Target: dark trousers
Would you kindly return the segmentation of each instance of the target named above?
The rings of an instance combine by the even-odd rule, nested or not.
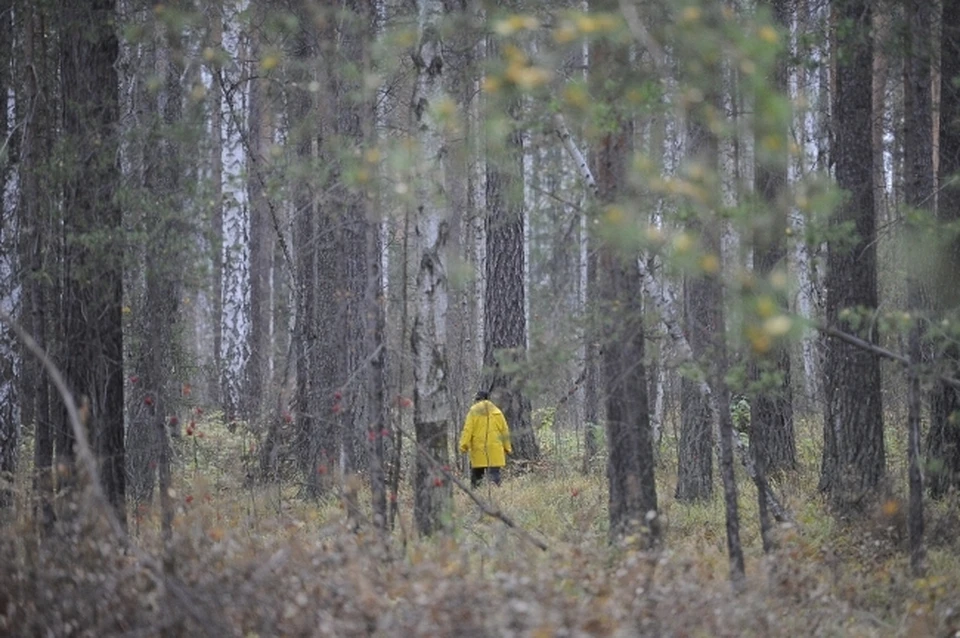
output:
[[[481,483],[485,473],[489,474],[490,478],[495,485],[499,486],[501,483],[501,467],[474,467],[471,471],[471,488],[477,488]]]

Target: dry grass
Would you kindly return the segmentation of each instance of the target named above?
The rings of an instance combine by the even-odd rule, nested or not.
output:
[[[509,477],[502,488],[483,487],[482,495],[551,547],[544,553],[480,510],[462,494],[455,495],[449,534],[420,540],[411,532],[412,495],[400,493],[401,519],[388,539],[365,527],[355,534],[344,525],[344,511],[335,497],[318,504],[297,499],[295,485],[249,487],[244,484],[243,454],[249,444],[210,423],[203,438],[185,442],[175,492],[177,511],[173,544],[165,549],[160,540],[157,509],[145,505],[131,513],[130,533],[137,545],[167,563],[166,575],[155,574],[109,536],[95,512],[76,512],[75,522],[38,545],[31,520],[24,516],[6,526],[0,544],[0,635],[67,636],[161,635],[312,636],[406,635],[411,636],[650,636],[946,636],[960,630],[960,572],[957,503],[940,503],[927,510],[930,547],[927,578],[910,579],[904,549],[903,513],[894,499],[867,520],[841,523],[830,516],[815,490],[816,462],[806,452],[802,470],[778,486],[797,518],[796,525],[778,530],[778,552],[765,558],[760,550],[753,489],[741,479],[742,537],[749,567],[746,592],[735,594],[728,583],[723,507],[719,499],[691,506],[671,499],[675,472],[665,461],[659,475],[666,550],[654,555],[606,543],[606,481],[563,469],[576,463],[550,465],[541,472]]]

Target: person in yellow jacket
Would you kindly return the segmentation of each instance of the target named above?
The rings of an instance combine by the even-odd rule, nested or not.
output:
[[[508,424],[502,412],[489,398],[489,393],[481,390],[475,395],[475,402],[471,407],[466,417],[459,443],[460,452],[465,454],[469,452],[471,467],[471,485],[474,489],[479,486],[485,474],[489,475],[494,484],[501,485],[501,469],[506,463],[506,454],[512,454]]]

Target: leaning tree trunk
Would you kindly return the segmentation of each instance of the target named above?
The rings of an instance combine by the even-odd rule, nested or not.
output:
[[[126,521],[125,450],[123,408],[122,238],[121,209],[115,199],[121,178],[118,160],[119,82],[115,65],[120,53],[115,27],[116,11],[113,0],[88,0],[64,4],[60,56],[63,97],[63,141],[79,160],[65,167],[63,232],[66,239],[65,253],[64,328],[65,332],[64,369],[66,380],[76,397],[87,397],[90,410],[88,423],[101,464],[102,486],[120,521]],[[74,457],[72,433],[63,428],[58,437],[59,454],[70,463]]]
[[[424,536],[443,530],[445,511],[451,502],[451,491],[437,465],[444,466],[448,463],[448,423],[450,418],[447,391],[445,339],[447,304],[447,283],[445,258],[448,224],[442,191],[444,168],[443,152],[444,140],[435,111],[442,98],[443,63],[440,24],[443,14],[442,0],[419,0],[419,41],[413,57],[417,73],[416,85],[412,106],[412,118],[419,144],[415,175],[417,206],[416,233],[419,255],[419,267],[416,278],[416,315],[410,340],[414,359],[414,427],[417,446],[414,484],[415,492],[414,511],[417,529]]]
[[[877,339],[876,331],[868,328],[865,334],[847,316],[847,312],[875,312],[878,306],[874,194],[872,184],[872,43],[870,37],[872,3],[865,0],[840,0],[835,4],[836,20],[851,25],[837,31],[836,91],[835,96],[833,153],[838,186],[848,195],[830,220],[834,230],[850,224],[853,230],[843,241],[833,241],[828,245],[826,318],[828,325],[849,332],[857,332],[874,344]],[[885,453],[879,360],[873,354],[842,342],[832,341],[827,346],[824,369],[825,416],[824,425],[824,449],[819,488],[828,493],[835,507],[842,508],[863,506],[867,497],[880,485],[885,473]],[[866,318],[866,326],[873,326],[872,315]]]

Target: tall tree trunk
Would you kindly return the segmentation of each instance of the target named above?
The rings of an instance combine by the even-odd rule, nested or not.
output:
[[[877,308],[876,228],[872,179],[873,154],[872,141],[872,44],[870,35],[872,3],[862,0],[839,0],[834,7],[836,21],[844,26],[836,30],[836,84],[832,154],[835,159],[837,184],[848,195],[830,220],[834,229],[848,224],[853,227],[853,236],[842,242],[834,240],[828,246],[826,319],[830,326],[857,333],[875,344],[877,338],[872,315],[863,317],[867,330],[861,332],[844,312],[874,312]],[[824,369],[825,414],[823,459],[819,488],[828,493],[834,505],[843,508],[865,506],[864,500],[880,485],[885,473],[885,455],[879,362],[873,354],[844,343],[833,341],[827,344]]]
[[[250,220],[249,239],[249,282],[250,299],[247,365],[245,375],[244,411],[246,418],[260,426],[267,383],[272,360],[271,352],[272,300],[271,278],[274,235],[266,189],[266,172],[267,153],[272,141],[272,119],[268,101],[269,82],[266,78],[256,77],[250,79],[247,120],[247,190]],[[258,63],[264,53],[261,33],[252,32],[251,59]],[[259,1],[254,0],[254,11],[266,11]]]
[[[414,426],[417,445],[414,483],[415,491],[414,511],[417,528],[422,535],[430,535],[444,528],[444,513],[451,501],[451,492],[436,464],[446,465],[448,461],[448,424],[450,417],[447,390],[445,338],[447,304],[446,241],[448,230],[447,211],[442,189],[444,181],[444,137],[434,109],[438,107],[442,98],[443,64],[440,24],[443,14],[442,0],[419,0],[418,32],[419,39],[414,58],[417,75],[412,108],[412,118],[419,144],[419,154],[415,178],[417,206],[416,234],[419,254],[419,267],[416,278],[417,308],[411,339],[414,361]]]
[[[0,286],[0,309],[9,312],[13,296],[14,277],[9,276],[18,269],[18,258],[22,253],[17,248],[12,216],[7,215],[7,190],[11,175],[10,167],[17,161],[11,132],[14,122],[10,115],[9,96],[16,91],[11,72],[14,68],[14,35],[12,21],[12,0],[0,0],[0,82],[0,139],[6,148],[0,159],[0,255],[0,277],[4,278]],[[0,511],[8,509],[13,503],[13,481],[18,463],[21,432],[21,404],[17,379],[17,364],[23,365],[22,360],[16,361],[17,346],[12,332],[5,327],[0,329]],[[25,309],[29,314],[29,305],[24,303]]]
[[[123,398],[122,268],[121,209],[115,199],[120,180],[118,159],[119,85],[116,64],[119,55],[115,3],[111,0],[87,0],[64,4],[60,56],[63,108],[64,140],[76,153],[77,162],[66,169],[63,233],[66,239],[65,256],[64,323],[66,340],[63,367],[67,381],[77,397],[87,397],[90,407],[89,425],[101,464],[103,488],[120,521],[126,521]],[[58,438],[59,455],[73,460],[73,435],[63,427]]]
[[[922,0],[909,0],[905,3],[904,120],[904,140],[905,204],[916,211],[908,217],[907,240],[912,243],[921,240],[924,225],[916,225],[916,215],[921,211],[929,212],[935,197],[933,155],[933,114],[932,81],[933,51],[929,32],[936,19],[933,3]],[[927,273],[922,259],[910,259],[907,278],[907,306],[912,315],[917,318],[908,335],[908,356],[911,362],[908,372],[908,464],[909,494],[908,531],[912,571],[918,578],[924,570],[923,523],[923,493],[920,449],[921,405],[919,370],[922,358],[921,340],[924,327],[918,319],[927,312]]]
[[[641,283],[636,254],[620,252],[616,245],[615,228],[609,228],[600,242],[598,260],[598,316],[602,318],[602,340],[599,344],[600,360],[606,400],[607,473],[609,488],[610,536],[614,539],[641,532],[649,546],[656,544],[660,537],[654,472],[655,466],[648,406],[643,317],[641,302]],[[628,114],[615,112],[613,130],[600,138],[595,157],[598,204],[619,207],[619,200],[626,195],[627,169],[632,149],[633,123]],[[626,48],[599,41],[590,49],[591,80],[599,93],[615,103],[620,95],[612,94],[609,88],[612,78],[629,67],[629,54]]]
[[[356,173],[356,185],[342,190],[341,216],[345,295],[344,306],[344,320],[345,371],[351,377],[363,382],[350,384],[342,389],[343,423],[344,471],[354,472],[368,465],[367,444],[370,420],[377,420],[374,407],[366,402],[371,397],[369,360],[373,353],[368,347],[376,348],[370,337],[377,320],[376,307],[368,305],[371,272],[368,266],[378,257],[368,252],[376,246],[370,242],[370,234],[376,234],[376,226],[371,222],[365,189],[367,185],[362,173],[367,167],[352,169],[343,162],[340,169],[340,181],[348,182],[350,169]],[[373,104],[366,98],[364,59],[366,47],[371,38],[373,17],[368,0],[352,0],[347,2],[338,37],[340,68],[336,69],[337,135],[343,149],[353,149],[353,155],[363,158],[373,114]]]
[[[223,407],[223,390],[221,383],[223,372],[223,325],[224,225],[223,168],[223,112],[224,106],[223,87],[219,81],[221,70],[215,60],[208,70],[213,76],[210,95],[210,184],[212,204],[211,222],[208,238],[210,253],[212,287],[211,298],[212,361],[208,384],[208,396],[212,397],[216,405]],[[223,14],[215,10],[210,21],[210,48],[215,51],[221,50],[223,41]]]
[[[960,218],[960,0],[942,0],[943,11],[941,20],[940,61],[939,155],[938,180],[939,186],[938,219],[943,224],[955,224]],[[937,383],[933,393],[931,407],[931,421],[926,443],[928,461],[929,492],[935,498],[940,498],[960,485],[960,392],[943,383]],[[954,234],[947,244],[934,279],[934,304],[939,316],[955,320],[960,304],[960,292],[956,284],[956,273],[960,271],[960,238]],[[944,347],[944,373],[955,378],[960,374],[960,348],[951,343]]]
[[[698,390],[699,380],[685,377],[681,381],[681,427],[678,451],[678,474],[676,496],[678,500],[686,502],[709,499],[713,493],[713,454],[715,443],[711,411],[706,399]],[[695,357],[701,362],[716,361],[718,335],[723,335],[722,290],[710,272],[686,274],[684,279],[683,300],[685,330]],[[706,112],[719,103],[719,89],[711,85],[702,104],[694,106],[688,115],[686,132],[688,161],[702,164],[703,168],[715,175],[718,170],[719,142],[708,126]],[[701,219],[695,215],[687,224],[687,232],[700,239],[701,250],[717,259],[721,259],[721,229],[718,220],[711,218]],[[719,71],[714,64],[711,72],[707,71],[708,78],[690,78],[696,82],[715,82]],[[727,406],[720,402],[719,407],[720,412],[727,410]]]
[[[788,174],[788,122],[775,117],[769,122],[760,115],[766,112],[776,113],[776,109],[764,110],[763,100],[781,100],[787,93],[786,51],[778,56],[774,72],[773,94],[756,94],[755,155],[755,189],[768,223],[754,233],[753,263],[755,272],[766,281],[776,270],[785,275],[787,267],[786,233],[788,226],[788,205],[786,198]],[[787,343],[778,343],[772,351],[754,360],[751,371],[752,381],[756,385],[764,378],[771,379],[751,399],[751,447],[754,451],[758,475],[796,468],[796,448],[794,436],[790,357]],[[790,14],[787,0],[772,0],[774,23],[785,32],[789,26]],[[788,311],[788,299],[782,293],[776,301],[782,312]]]
[[[538,457],[539,451],[531,420],[531,406],[523,386],[523,366],[526,360],[525,273],[523,193],[523,151],[522,132],[516,128],[521,106],[518,99],[509,105],[508,110],[513,129],[508,135],[502,154],[487,150],[486,211],[486,279],[484,325],[484,366],[490,378],[488,388],[494,390],[496,401],[503,410],[511,429],[514,458],[530,461]],[[497,48],[491,40],[488,44],[488,55],[497,56]]]
[[[147,499],[152,495],[155,477],[159,477],[159,497],[161,508],[161,526],[164,542],[168,544],[172,540],[173,506],[170,496],[171,482],[171,453],[168,427],[179,433],[177,417],[181,387],[176,372],[179,352],[183,346],[180,323],[185,253],[190,241],[183,212],[183,149],[176,144],[173,129],[182,124],[182,91],[180,83],[183,70],[180,34],[168,27],[153,35],[150,72],[163,81],[160,87],[145,97],[149,104],[146,110],[148,132],[144,140],[144,198],[147,204],[143,214],[146,241],[145,285],[140,360],[140,385],[144,394],[143,416],[131,423],[128,446],[131,456],[136,455],[136,462],[131,464],[132,491],[137,499]]]
[[[19,156],[20,196],[20,259],[28,274],[23,288],[22,323],[30,328],[33,338],[41,349],[49,349],[48,333],[54,298],[52,283],[58,266],[52,254],[54,227],[53,206],[43,197],[44,159],[51,156],[52,132],[55,128],[50,100],[54,90],[54,71],[49,66],[49,55],[46,47],[48,16],[43,7],[32,4],[24,17],[24,75],[26,79],[21,108],[23,127]],[[22,363],[21,380],[22,421],[34,424],[34,486],[37,498],[37,517],[44,530],[48,530],[54,521],[53,500],[54,486],[52,472],[54,449],[53,413],[50,398],[50,384],[35,358],[24,352],[21,356]]]

